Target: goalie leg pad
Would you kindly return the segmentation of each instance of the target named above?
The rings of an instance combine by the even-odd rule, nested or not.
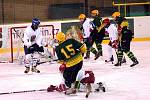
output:
[[[26,67],[30,67],[31,58],[31,54],[27,54],[26,56],[25,54],[25,65]]]

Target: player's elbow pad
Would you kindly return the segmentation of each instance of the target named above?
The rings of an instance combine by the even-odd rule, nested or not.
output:
[[[85,53],[87,50],[87,48],[85,44],[83,44],[80,48],[80,52],[83,53]]]

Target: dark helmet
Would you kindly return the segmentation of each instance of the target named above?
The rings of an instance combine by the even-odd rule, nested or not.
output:
[[[33,18],[32,21],[32,25],[37,26],[40,24],[40,20],[37,18]]]

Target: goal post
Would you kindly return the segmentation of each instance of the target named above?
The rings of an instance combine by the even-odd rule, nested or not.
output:
[[[10,30],[10,62],[13,63],[16,59],[17,61],[19,57],[23,57],[24,55],[24,51],[23,46],[24,48],[23,42],[23,38],[24,32],[27,26],[20,26],[18,27],[11,27]],[[53,39],[55,38],[55,34],[54,32],[55,30],[53,25],[41,25],[39,26],[40,30],[40,31],[43,36],[43,37],[44,42],[48,42],[47,43]],[[49,47],[48,47],[50,51],[53,55],[55,55],[54,51],[55,52],[53,48]]]

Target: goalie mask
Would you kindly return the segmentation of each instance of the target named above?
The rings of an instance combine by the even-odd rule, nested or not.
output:
[[[38,27],[40,23],[40,20],[37,18],[33,18],[32,21],[32,26],[33,30],[36,30]]]

